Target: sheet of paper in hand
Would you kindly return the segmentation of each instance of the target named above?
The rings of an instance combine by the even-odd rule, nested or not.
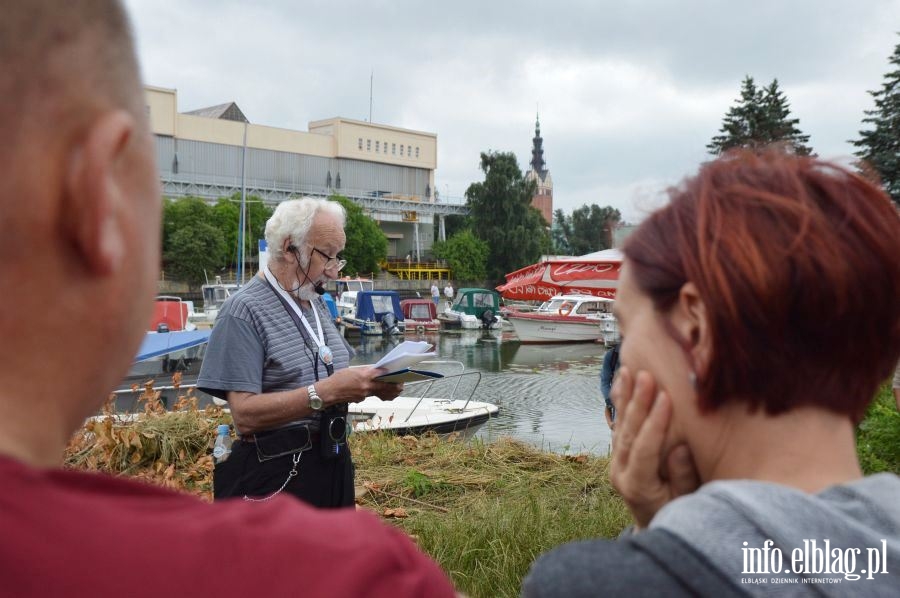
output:
[[[437,354],[430,350],[434,347],[425,341],[404,341],[386,355],[373,366],[374,367],[388,370],[388,373],[377,377],[376,380],[396,383],[442,377],[442,375],[437,373],[411,369],[415,365],[424,360],[434,358]]]

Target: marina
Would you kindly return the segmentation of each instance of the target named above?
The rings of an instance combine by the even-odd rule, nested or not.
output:
[[[489,441],[508,436],[544,450],[560,453],[590,453],[604,456],[608,453],[611,437],[603,418],[598,378],[605,347],[598,343],[540,344],[521,344],[511,330],[490,329],[446,331],[440,333],[408,334],[407,339],[425,341],[432,344],[439,360],[458,362],[465,373],[478,373],[479,381],[473,392],[464,387],[460,395],[466,400],[499,406],[499,412],[489,419],[480,421],[476,437]],[[160,390],[167,405],[172,406],[176,395],[182,394],[195,382],[205,345],[194,346],[167,357],[158,355],[138,363],[117,391],[117,402],[122,410],[137,410],[136,398],[148,380],[153,379],[155,389]],[[402,341],[404,337],[392,336],[357,336],[346,339],[356,353],[350,365],[372,365]],[[406,395],[418,396],[419,383],[408,383]],[[436,384],[430,392],[442,398],[456,398],[442,395],[445,386]],[[180,388],[173,388],[173,377],[178,373]],[[209,397],[201,395],[201,405],[209,403]],[[165,334],[150,334],[155,338]]]
[[[541,344],[519,344],[513,332],[506,330],[460,330],[406,337],[433,343],[439,359],[463,362],[467,371],[479,371],[482,379],[471,399],[500,406],[499,414],[485,423],[475,436],[490,442],[506,435],[547,451],[572,454],[585,452],[604,456],[608,454],[611,437],[603,417],[603,402],[600,395],[598,378],[605,347],[600,343]],[[373,363],[395,346],[399,339],[387,337],[361,337],[348,340],[358,353],[350,365]]]

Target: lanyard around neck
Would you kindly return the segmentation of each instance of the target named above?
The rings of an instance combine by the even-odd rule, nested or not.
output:
[[[315,341],[321,354],[325,345],[323,329],[319,316],[318,311],[311,301],[311,308],[316,321],[317,330],[317,334],[313,330],[302,312],[300,308],[290,295],[283,289],[267,266],[264,272],[265,277],[275,291],[279,294],[298,316],[301,322],[309,334],[310,338]],[[323,359],[327,365],[329,362],[324,360],[324,354]],[[326,352],[330,353],[330,350]]]

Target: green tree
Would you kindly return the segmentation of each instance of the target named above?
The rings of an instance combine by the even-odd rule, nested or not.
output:
[[[554,210],[553,222],[551,226],[551,250],[553,254],[560,255],[572,255],[571,245],[569,243],[569,238],[571,234],[571,221],[561,209]]]
[[[621,218],[620,212],[610,206],[601,207],[595,204],[589,206],[585,205],[573,211],[568,241],[573,255],[581,255],[610,248],[612,244],[613,230]]]
[[[196,222],[191,225],[180,228],[172,233],[169,240],[169,246],[164,254],[164,258],[169,265],[171,272],[177,277],[195,288],[204,283],[209,273],[217,271],[221,266],[221,257],[226,251],[224,236],[220,230],[211,224],[204,222]]]
[[[714,136],[706,147],[711,154],[718,155],[732,148],[758,148],[774,144],[781,144],[786,151],[807,156],[812,151],[807,145],[809,136],[802,133],[797,126],[800,119],[791,118],[789,105],[786,98],[779,88],[777,78],[766,88],[758,88],[753,79],[748,74],[742,82],[740,97],[725,115],[719,135]]]
[[[868,92],[875,99],[875,108],[866,111],[862,122],[872,128],[860,132],[860,138],[852,143],[858,148],[856,155],[864,161],[866,166],[875,170],[880,178],[885,190],[900,207],[900,44],[898,44],[889,60],[892,69],[886,74],[880,90]]]
[[[211,208],[213,221],[216,227],[222,231],[225,239],[228,263],[236,266],[237,262],[238,234],[240,214],[240,193],[237,192],[228,197],[220,198],[216,204]],[[273,209],[266,206],[258,196],[251,195],[246,198],[246,221],[244,243],[244,252],[245,260],[252,261],[258,259],[258,241],[264,238],[265,224],[272,215]]]
[[[505,274],[537,261],[550,247],[548,225],[538,210],[530,205],[536,187],[535,182],[525,180],[513,153],[489,152],[481,154],[481,168],[485,175],[485,180],[469,186],[466,195],[472,231],[476,237],[489,245],[489,252],[486,276],[493,281],[502,281]]]
[[[175,200],[171,199],[165,199],[163,209],[162,236],[162,247],[164,255],[171,247],[171,240],[174,233],[181,230],[190,229],[200,222],[216,226],[210,206],[201,199],[194,197],[184,197]]]
[[[489,251],[488,244],[474,236],[470,230],[467,229],[457,233],[443,242],[439,241],[434,243],[432,250],[436,258],[446,260],[452,272],[454,278],[461,280],[483,280],[486,276],[486,267]]]
[[[765,143],[783,143],[796,155],[811,155],[811,149],[808,145],[809,136],[802,133],[798,127],[799,119],[790,117],[790,107],[786,97],[779,88],[777,79],[774,79],[771,84],[763,90],[764,130]]]
[[[376,222],[364,213],[363,209],[347,197],[335,194],[328,198],[341,203],[344,207],[347,215],[345,227],[346,239],[346,245],[342,255],[348,261],[345,269],[348,274],[373,273],[380,270],[380,263],[387,258],[388,242],[387,238]]]

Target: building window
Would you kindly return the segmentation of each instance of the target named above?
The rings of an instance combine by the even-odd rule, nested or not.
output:
[[[366,151],[371,151],[371,139],[367,139],[366,144]]]
[[[402,143],[400,146],[400,156],[402,157],[404,154],[404,147]]]
[[[375,149],[376,153],[379,153],[380,151],[380,141],[376,140],[375,145]]]
[[[394,143],[392,143],[392,155],[396,155],[396,144]]]
[[[360,138],[358,140],[358,149],[361,150],[363,149],[363,140],[364,139]]]
[[[420,154],[420,148],[417,146],[415,149],[415,155],[416,159],[418,159]]]
[[[407,156],[412,157],[412,147],[408,145],[407,146]]]

